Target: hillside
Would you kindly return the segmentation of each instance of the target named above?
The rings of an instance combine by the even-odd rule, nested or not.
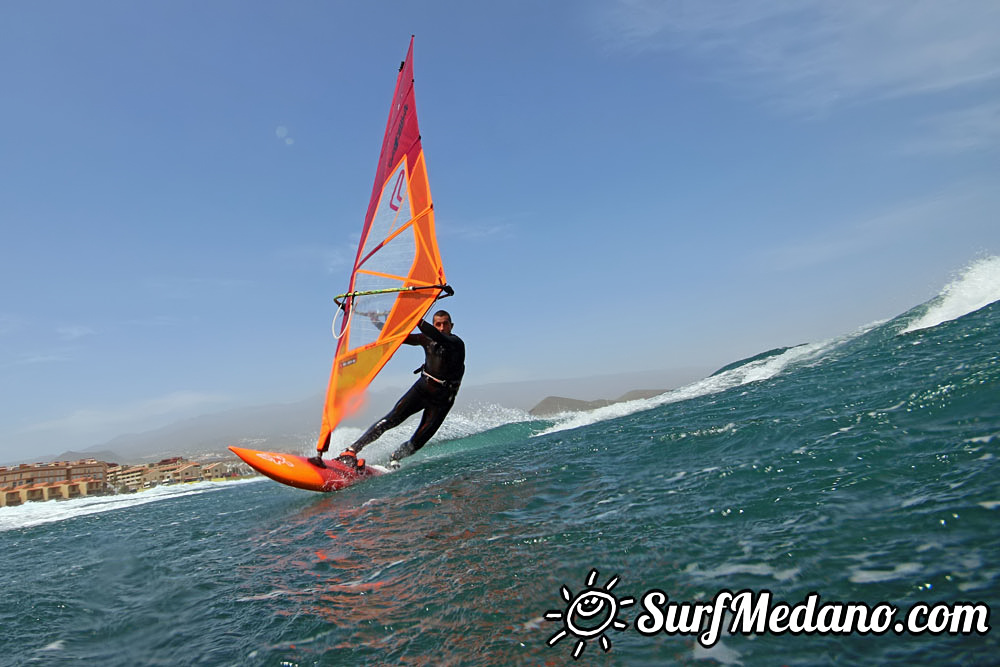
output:
[[[582,400],[557,396],[548,396],[529,410],[529,414],[536,416],[550,416],[566,412],[575,412],[591,410],[622,402],[653,397],[666,393],[666,389],[657,389],[655,390],[632,390],[615,399]]]

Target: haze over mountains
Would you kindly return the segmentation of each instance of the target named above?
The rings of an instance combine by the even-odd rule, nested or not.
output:
[[[144,432],[124,434],[80,451],[70,451],[42,458],[46,460],[72,460],[91,457],[121,463],[146,463],[170,456],[192,457],[209,454],[227,454],[228,445],[241,443],[254,448],[277,451],[301,451],[317,437],[324,396],[317,394],[297,402],[254,406],[223,411],[176,422],[167,426]],[[459,413],[470,406],[495,404],[541,415],[564,411],[590,409],[613,402],[654,395],[704,377],[707,369],[682,368],[590,377],[463,386],[453,411]],[[387,412],[404,391],[406,387],[387,387],[369,392],[366,405],[358,414],[344,421],[344,425],[364,428]],[[9,464],[39,461],[39,458],[8,462]]]

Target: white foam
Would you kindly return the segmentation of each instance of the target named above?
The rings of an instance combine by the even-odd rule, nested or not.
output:
[[[505,407],[497,404],[474,403],[457,410],[452,411],[427,445],[444,441],[461,439],[510,424],[538,420],[523,410]],[[414,433],[421,415],[419,412],[394,428],[387,431],[377,440],[364,448],[364,458],[372,462],[388,460],[393,452]],[[339,452],[355,442],[364,431],[362,428],[338,426],[331,435],[330,452]],[[298,454],[305,456],[314,456],[315,439],[310,437],[302,440]]]
[[[866,332],[877,325],[873,324],[853,334],[821,342],[794,347],[772,357],[747,363],[738,367],[654,397],[617,403],[588,411],[562,414],[555,417],[556,423],[536,435],[542,435],[580,427],[628,415],[670,403],[675,403],[718,393],[741,386],[775,377],[792,364],[804,363],[820,357],[848,340]]]
[[[724,665],[743,665],[740,652],[726,645],[720,640],[715,645],[710,648],[705,648],[701,644],[696,642],[692,652],[692,658],[696,660],[711,660]]]
[[[746,574],[764,577],[769,577],[781,582],[793,580],[799,576],[800,569],[796,567],[783,570],[778,570],[766,563],[728,563],[712,569],[702,570],[697,564],[689,564],[685,569],[685,573],[704,578],[713,579],[726,579],[735,574]]]
[[[39,652],[43,652],[60,651],[64,649],[66,644],[65,640],[57,640],[53,642],[36,650]]]
[[[895,580],[917,574],[924,568],[919,563],[902,563],[897,565],[891,570],[867,570],[859,568],[852,568],[851,574],[848,580],[854,583],[875,583]]]
[[[495,404],[473,404],[457,412],[450,414],[434,437],[435,440],[456,439],[470,436],[509,424],[533,421],[537,419],[523,410],[505,407]]]
[[[980,309],[1000,299],[1000,257],[992,256],[977,261],[966,268],[959,277],[949,283],[932,303],[925,314],[909,324],[903,333],[929,328],[960,317]]]
[[[0,532],[61,521],[98,513],[102,513],[168,499],[214,491],[235,484],[255,482],[265,478],[256,478],[218,482],[200,482],[172,485],[164,485],[132,494],[97,496],[88,496],[65,500],[35,501],[16,506],[0,508]]]

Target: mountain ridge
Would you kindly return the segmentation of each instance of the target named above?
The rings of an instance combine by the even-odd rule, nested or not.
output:
[[[268,450],[302,449],[305,443],[317,438],[324,399],[324,394],[315,394],[304,399],[290,402],[238,407],[179,420],[164,426],[137,433],[124,433],[92,446],[30,460],[24,459],[6,465],[47,460],[73,460],[101,456],[119,463],[142,464],[173,456],[190,457],[207,454],[228,454],[226,447],[238,444]],[[492,383],[462,387],[454,411],[458,411],[478,404],[496,404],[536,414],[533,410],[550,398],[569,393],[580,398],[562,400],[585,403],[604,401],[601,395],[620,394],[612,403],[642,396],[628,396],[635,386],[677,386],[704,377],[704,369],[680,368],[577,378]],[[384,387],[368,392],[366,404],[358,413],[342,423],[346,426],[364,428],[388,411],[404,391],[406,387]],[[661,392],[666,390],[637,390]]]

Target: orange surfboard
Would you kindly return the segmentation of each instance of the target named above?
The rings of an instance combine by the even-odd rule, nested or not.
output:
[[[361,481],[387,472],[386,468],[374,465],[365,465],[360,471],[332,459],[324,460],[325,468],[318,467],[302,456],[284,453],[266,452],[232,446],[228,448],[245,462],[260,473],[278,482],[305,490],[328,492],[337,490]]]

